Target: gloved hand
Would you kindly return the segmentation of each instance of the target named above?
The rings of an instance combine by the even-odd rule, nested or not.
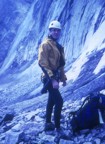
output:
[[[53,79],[52,80],[52,85],[54,89],[58,89],[59,87],[59,82],[57,80]]]
[[[62,85],[62,86],[66,86],[66,81],[64,81]]]

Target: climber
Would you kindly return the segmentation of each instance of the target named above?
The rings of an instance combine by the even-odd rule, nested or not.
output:
[[[60,93],[59,88],[59,82],[62,82],[64,87],[66,85],[66,81],[67,79],[64,70],[65,61],[64,54],[64,49],[58,42],[59,39],[61,34],[61,25],[59,21],[55,20],[49,24],[49,31],[48,36],[41,44],[39,48],[38,60],[39,66],[42,68],[43,74],[42,78],[45,85],[48,80],[48,76],[50,79],[47,86],[47,90],[49,93],[48,100],[46,108],[46,119],[44,131],[54,130],[54,128],[57,132],[61,132],[61,128],[60,124],[61,114],[63,103],[63,99]],[[54,108],[54,125],[51,120],[52,116],[53,106]],[[47,76],[46,74],[47,72]]]

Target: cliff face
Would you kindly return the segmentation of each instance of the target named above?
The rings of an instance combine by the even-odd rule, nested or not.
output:
[[[62,91],[68,91],[70,94],[77,89],[79,90],[81,87],[85,86],[97,78],[104,74],[105,63],[103,59],[104,59],[105,37],[105,2],[102,0],[91,0],[93,1],[84,0],[78,1],[80,0],[54,0],[50,1],[44,0],[17,0],[16,2],[12,0],[1,0],[0,3],[0,66],[0,94],[1,92],[0,101],[1,105],[10,104],[28,99],[35,97],[40,96],[40,90],[42,86],[40,80],[40,75],[41,71],[37,63],[38,47],[42,40],[47,36],[48,32],[48,25],[51,20],[57,19],[61,22],[62,26],[62,35],[59,42],[65,47],[66,64],[65,69],[67,73],[68,81],[68,86],[63,89],[61,88]],[[86,89],[88,92],[96,90],[98,86],[94,85],[92,88]],[[99,89],[103,89],[104,85],[103,87]],[[82,94],[79,92],[80,96]],[[83,96],[87,94],[86,92]],[[70,63],[75,62],[72,64]]]
[[[70,110],[74,110],[80,106],[82,100],[92,92],[96,92],[99,91],[104,94],[105,86],[105,0],[15,0],[0,0],[0,107],[0,142],[3,144],[11,144],[22,143],[26,144],[45,143],[49,143],[53,144],[54,142],[55,133],[50,134],[49,132],[47,136],[43,131],[44,124],[45,120],[45,109],[47,97],[47,94],[41,95],[40,91],[42,87],[41,81],[40,80],[41,70],[38,65],[37,60],[38,48],[42,40],[47,36],[48,32],[48,26],[51,21],[55,19],[59,20],[62,25],[62,35],[59,42],[65,47],[65,51],[66,63],[65,69],[67,77],[67,86],[63,87],[60,84],[60,89],[64,102],[62,121],[63,126],[67,132],[71,132],[66,124]],[[98,143],[103,144],[105,143],[104,132],[104,125],[103,127],[95,129],[84,134],[78,135],[78,137],[69,137],[69,141],[63,140],[59,141],[62,143],[73,143],[78,144],[87,142],[92,143]]]
[[[94,0],[90,1],[84,0],[81,1],[69,0],[62,1],[58,0],[49,1],[43,0],[45,1],[37,0],[23,0],[21,1],[19,0],[15,2],[12,0],[5,0],[0,2],[1,3],[0,10],[1,11],[0,16],[0,45],[1,49],[0,58],[0,68],[1,66],[0,74],[4,73],[6,70],[11,69],[10,72],[15,69],[15,73],[22,69],[22,71],[23,71],[33,63],[33,61],[37,60],[37,50],[38,46],[43,38],[47,35],[49,22],[54,19],[58,19],[62,24],[63,29],[62,32],[62,36],[60,41],[65,47],[66,58],[68,63],[74,58],[77,58],[81,52],[89,46],[90,41],[92,38],[94,33],[99,29],[101,25],[104,20],[104,2],[101,0],[96,1]],[[26,67],[23,69],[21,68]]]

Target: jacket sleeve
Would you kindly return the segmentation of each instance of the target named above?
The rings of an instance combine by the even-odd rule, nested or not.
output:
[[[46,43],[44,43],[40,45],[39,49],[38,60],[38,64],[46,70],[49,76],[49,77],[53,76],[53,73],[50,67],[48,58],[49,56],[49,51],[50,49],[48,44]]]

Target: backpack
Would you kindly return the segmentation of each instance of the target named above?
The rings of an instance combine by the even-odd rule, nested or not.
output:
[[[82,106],[76,111],[71,112],[69,113],[69,117],[71,128],[73,132],[73,133],[77,132],[81,130],[87,129],[91,129],[100,124],[100,118],[101,118],[101,122],[103,122],[103,121],[102,117],[99,116],[102,115],[103,117],[103,114],[105,110],[105,96],[103,94],[99,94],[97,95],[91,94],[90,96],[86,97],[84,101],[83,102]]]

